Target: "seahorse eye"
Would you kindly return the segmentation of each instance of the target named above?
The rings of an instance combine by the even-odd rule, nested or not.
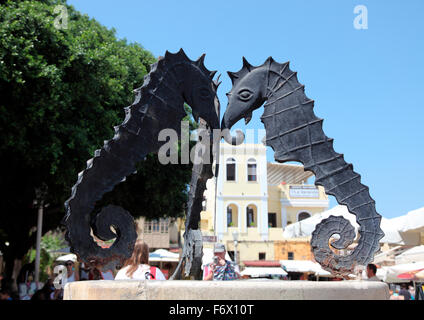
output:
[[[253,96],[253,92],[252,92],[248,89],[243,89],[238,92],[238,97],[243,101],[247,101]]]

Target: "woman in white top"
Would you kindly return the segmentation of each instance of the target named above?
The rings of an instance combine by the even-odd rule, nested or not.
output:
[[[153,280],[166,280],[163,274],[158,267],[152,267],[148,264],[149,262],[149,249],[148,245],[141,240],[137,240],[135,244],[134,250],[132,255],[125,263],[123,268],[119,270],[114,280],[146,280],[144,279]]]

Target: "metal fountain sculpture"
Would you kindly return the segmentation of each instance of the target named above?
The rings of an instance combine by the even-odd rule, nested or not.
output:
[[[335,196],[339,204],[346,205],[350,213],[355,214],[360,227],[358,244],[351,254],[344,256],[335,254],[329,247],[329,239],[336,233],[341,238],[330,245],[337,249],[344,249],[354,241],[355,235],[354,229],[346,219],[332,216],[320,223],[312,235],[311,245],[315,258],[326,270],[343,277],[353,272],[355,266],[369,264],[379,247],[379,241],[384,235],[380,227],[381,216],[376,212],[374,200],[370,197],[368,188],[360,183],[360,175],[354,172],[352,165],[345,162],[342,155],[335,152],[330,138],[326,137],[322,129],[322,119],[317,118],[313,111],[314,101],[307,98],[304,92],[304,86],[298,82],[296,72],[290,71],[288,63],[280,64],[269,57],[262,66],[252,67],[243,57],[243,68],[237,73],[228,72],[234,86],[228,94],[228,105],[220,127],[220,108],[217,96],[218,80],[213,80],[216,72],[207,70],[203,62],[205,54],[196,61],[191,61],[181,49],[176,55],[168,52],[153,65],[141,88],[137,89],[135,102],[125,109],[126,116],[124,122],[115,129],[115,136],[104,144],[87,163],[87,168],[78,175],[78,180],[72,189],[72,195],[65,203],[66,213],[63,222],[67,229],[66,238],[70,244],[72,252],[76,253],[83,262],[101,264],[106,270],[122,263],[131,255],[137,235],[132,215],[120,207],[108,206],[96,214],[92,213],[96,201],[135,171],[135,165],[144,159],[147,154],[158,151],[163,143],[158,141],[159,132],[166,128],[179,132],[180,121],[186,115],[183,106],[185,102],[192,107],[193,115],[205,133],[204,138],[211,140],[209,153],[198,154],[204,160],[211,155],[216,159],[219,151],[217,140],[212,138],[212,131],[220,128],[223,139],[233,145],[240,144],[244,139],[242,132],[237,130],[237,136],[230,136],[229,129],[243,117],[249,123],[253,111],[264,104],[264,113],[261,119],[266,128],[266,144],[272,147],[277,162],[298,161],[317,176],[315,184],[324,187],[327,194]],[[197,279],[201,278],[202,239],[199,223],[203,197],[207,180],[213,177],[212,161],[200,161],[193,169],[187,208],[183,253],[176,271],[170,279],[181,279],[183,264],[185,276],[192,275]],[[102,240],[117,238],[110,248],[100,248],[90,235],[91,231]],[[110,230],[111,225],[115,228],[116,234]],[[217,165],[215,175],[219,174]]]
[[[166,128],[179,132],[180,122],[186,114],[184,108],[184,102],[192,107],[193,117],[197,120],[201,117],[210,128],[219,129],[219,119],[217,110],[219,106],[216,92],[218,84],[213,81],[216,71],[208,71],[204,65],[204,54],[196,61],[191,61],[181,49],[177,54],[166,52],[165,56],[152,65],[150,73],[145,77],[143,86],[136,90],[136,98],[132,105],[124,109],[126,116],[124,122],[116,127],[113,139],[106,141],[101,149],[95,151],[94,157],[87,162],[87,168],[78,175],[78,180],[72,189],[72,195],[65,203],[66,214],[63,221],[67,229],[66,238],[70,245],[71,251],[77,254],[82,261],[102,265],[104,269],[113,268],[131,256],[137,236],[134,221],[131,215],[121,207],[109,206],[93,216],[92,214],[96,201],[100,200],[104,194],[110,191],[130,174],[134,173],[136,164],[144,159],[147,154],[157,152],[164,143],[157,140],[160,131]],[[90,234],[92,229],[95,236],[103,240],[116,239],[110,248],[100,248]],[[116,234],[110,230],[111,225],[116,230]],[[187,240],[187,245],[193,242]]]
[[[235,73],[228,72],[233,84],[232,90],[227,94],[229,102],[222,121],[221,129],[231,128],[240,118],[245,118],[247,124],[251,118],[252,112],[264,103],[264,112],[261,118],[266,130],[266,144],[274,150],[275,160],[279,162],[298,161],[303,164],[305,170],[313,172],[316,176],[315,185],[323,186],[327,194],[335,196],[339,204],[346,205],[350,213],[355,214],[360,236],[357,246],[350,255],[336,255],[329,247],[329,241],[332,235],[337,234],[341,237],[330,246],[340,250],[348,247],[355,239],[354,229],[347,220],[339,216],[331,216],[318,224],[312,235],[311,244],[316,261],[325,269],[337,275],[346,277],[353,272],[356,265],[365,265],[372,260],[375,252],[379,250],[379,240],[385,235],[380,228],[381,216],[376,212],[374,200],[370,197],[369,188],[360,183],[360,175],[354,172],[352,165],[345,162],[342,154],[336,153],[333,148],[333,139],[327,137],[322,130],[323,119],[317,118],[313,112],[314,101],[306,97],[303,85],[298,82],[297,73],[289,70],[289,63],[279,64],[269,57],[262,66],[255,67],[250,65],[244,57],[242,70]]]

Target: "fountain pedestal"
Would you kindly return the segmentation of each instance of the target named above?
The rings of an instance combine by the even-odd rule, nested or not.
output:
[[[382,282],[360,281],[321,282],[303,281],[250,281],[246,280],[236,281],[197,281],[185,280],[163,281],[146,280],[142,281],[129,280],[121,281],[112,281],[102,280],[100,281],[80,281],[66,284],[64,292],[64,300],[388,300],[390,295],[388,285]]]

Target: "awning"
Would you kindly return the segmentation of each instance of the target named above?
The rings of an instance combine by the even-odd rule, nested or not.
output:
[[[380,243],[385,243],[403,245],[420,245],[420,232],[424,231],[424,207],[410,212],[406,215],[400,217],[389,219],[382,217],[381,222],[381,228],[385,235],[380,241]],[[301,221],[289,225],[284,229],[283,236],[285,238],[309,237],[315,229],[317,224],[330,216],[341,216],[349,221],[354,228],[357,235],[359,226],[356,220],[356,216],[349,212],[346,206],[338,205],[328,210]]]
[[[281,267],[246,267],[241,273],[242,276],[246,276],[245,275],[253,277],[270,276],[276,275],[280,276],[284,276],[287,275],[287,271],[286,273]]]
[[[420,245],[422,246],[417,246],[407,250],[395,257],[396,264],[401,264],[419,262],[423,262],[424,260],[424,245]]]
[[[333,216],[342,216],[346,219],[355,227],[355,232],[360,226],[356,223],[356,219],[355,215],[349,213],[346,206],[341,206],[339,205],[331,209],[318,214],[316,214],[311,217],[295,223],[289,225],[284,229],[283,236],[285,238],[290,238],[305,237],[310,236],[315,229],[317,224],[319,224],[322,220],[327,218],[332,215]]]
[[[74,254],[66,254],[68,255],[64,255],[57,258],[56,261],[66,261],[64,262],[69,261],[76,262],[77,260],[77,256]]]
[[[421,245],[421,238],[420,233],[424,231],[424,207],[419,209],[408,212],[407,214],[396,218],[388,219],[383,218],[381,222],[381,227],[383,231],[386,235],[379,242],[394,244],[405,245]]]
[[[325,277],[332,277],[331,273],[323,269],[322,268],[318,263],[308,260],[280,260],[280,262],[283,268],[288,272],[289,272],[312,273],[316,275],[322,276]]]
[[[267,162],[267,180],[268,184],[279,185],[283,182],[290,184],[300,184],[306,180],[314,175],[310,172],[304,170],[304,165],[290,164],[286,164],[288,163],[283,164],[274,162]]]
[[[149,261],[154,262],[179,262],[179,255],[178,253],[174,253],[164,249],[158,249],[155,251],[150,253],[149,256]]]
[[[418,209],[410,211],[405,215],[398,217],[390,219],[397,227],[400,232],[424,232],[424,207]]]
[[[420,269],[424,269],[424,261],[422,262],[402,264],[387,267],[385,266],[381,267],[381,276],[378,275],[378,269],[377,272],[377,276],[382,280],[385,282],[394,283],[408,282],[407,280],[397,277],[401,274],[408,272],[415,271]]]

